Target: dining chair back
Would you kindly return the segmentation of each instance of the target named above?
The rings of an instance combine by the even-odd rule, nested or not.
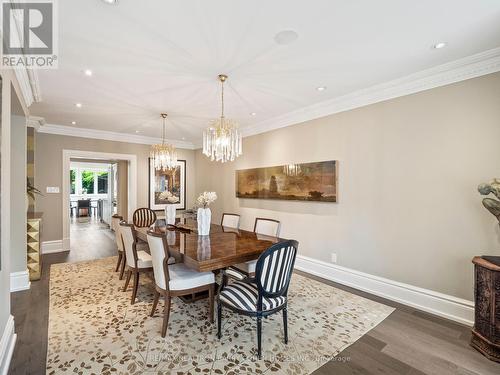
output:
[[[147,239],[152,258],[154,279],[157,286],[164,290],[168,290],[168,262],[165,260],[169,259],[168,250],[168,246],[165,242],[165,236],[151,235],[153,234],[148,233]]]
[[[133,225],[122,222],[120,225],[120,231],[122,236],[127,266],[134,268],[138,267],[137,266],[137,260],[136,249],[136,238],[135,231]]]
[[[280,229],[281,225],[280,221],[272,219],[264,218],[255,218],[254,232],[259,234],[266,235],[274,237],[279,237]]]
[[[139,208],[134,212],[133,217],[133,223],[135,227],[142,228],[148,227],[152,225],[156,220],[157,218],[156,213],[152,210],[148,208]]]
[[[275,244],[265,251],[259,258],[256,266],[255,277],[259,292],[259,301],[262,302],[262,297],[267,297],[274,298],[286,295],[289,286],[298,248],[298,242],[294,240],[289,240]]]
[[[79,217],[81,216],[80,212],[82,211],[80,210],[85,210],[85,216],[90,216],[91,203],[90,199],[82,199],[77,201],[77,217]]]
[[[124,277],[123,276],[125,265],[125,259],[123,241],[121,233],[120,223],[123,219],[122,216],[117,215],[113,215],[111,219],[111,228],[115,234],[115,240],[118,252],[118,257],[115,272],[119,271],[121,265],[120,280]]]
[[[234,228],[238,229],[239,228],[240,216],[239,214],[227,213],[223,213],[221,222],[221,226],[230,228]]]

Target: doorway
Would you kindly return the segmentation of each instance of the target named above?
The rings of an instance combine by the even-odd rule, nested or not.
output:
[[[78,241],[79,245],[89,240],[88,246],[79,246],[79,248],[91,248],[100,242],[100,236],[105,235],[110,236],[109,226],[113,214],[118,213],[126,219],[131,217],[136,207],[137,181],[137,166],[136,155],[107,153],[75,150],[63,150],[63,182],[62,186],[63,206],[63,251],[71,250],[71,241]],[[127,194],[122,194],[125,189]]]

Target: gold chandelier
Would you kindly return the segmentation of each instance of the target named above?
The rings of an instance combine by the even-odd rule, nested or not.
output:
[[[220,118],[213,120],[212,124],[203,132],[203,154],[210,157],[211,161],[218,161],[223,162],[233,161],[242,154],[242,137],[237,124],[235,121],[225,118],[224,113],[224,82],[228,79],[227,75],[221,74],[218,77],[221,83],[221,114]]]
[[[152,145],[150,155],[153,160],[153,164],[156,170],[163,170],[161,171],[169,170],[177,168],[177,154],[176,150],[174,146],[170,144],[165,144],[166,124],[167,114],[162,112],[161,116],[163,120],[162,139],[162,143]]]

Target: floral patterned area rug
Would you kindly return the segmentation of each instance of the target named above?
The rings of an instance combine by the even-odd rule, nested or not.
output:
[[[210,324],[207,316],[208,300],[186,304],[176,297],[172,301],[170,320],[166,338],[161,337],[163,302],[159,303],[155,316],[149,316],[153,298],[153,285],[151,280],[143,275],[136,304],[130,305],[131,290],[122,293],[123,282],[114,271],[116,257],[86,262],[52,265],[50,273],[50,305],[48,335],[47,374],[224,374],[309,374],[330,360],[386,318],[394,309],[296,274],[292,278],[289,294],[289,344],[283,344],[283,329],[281,312],[263,320],[263,360],[256,360],[256,321],[248,318],[223,309],[223,338],[219,341],[216,337],[216,324]]]

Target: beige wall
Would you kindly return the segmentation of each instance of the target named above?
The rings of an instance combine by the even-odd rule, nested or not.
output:
[[[463,298],[473,299],[473,284],[471,258],[479,254],[500,254],[500,234],[498,221],[482,207],[477,185],[500,175],[500,74],[494,74],[388,101],[244,139],[242,156],[236,162],[223,165],[210,161],[198,151],[196,155],[196,191],[215,190],[220,197],[213,207],[213,221],[219,221],[223,211],[242,213],[242,229],[251,229],[256,216],[275,218],[282,222],[282,236],[300,240],[300,254],[329,262],[333,251],[338,255],[337,264],[368,273]],[[243,199],[235,198],[235,169],[241,169],[330,159],[339,160],[339,200],[337,204]]]
[[[44,197],[37,197],[36,204],[36,210],[44,213],[43,220],[42,241],[61,240],[63,236],[62,231],[62,194],[45,194],[46,186],[58,186],[62,189],[62,149],[128,154],[137,154],[138,181],[137,190],[137,207],[148,207],[148,161],[150,146],[145,145],[74,137],[36,133],[35,163],[35,178],[37,186],[44,193]],[[195,176],[194,167],[194,151],[178,149],[178,158],[186,160],[186,202],[188,208],[194,201]]]

